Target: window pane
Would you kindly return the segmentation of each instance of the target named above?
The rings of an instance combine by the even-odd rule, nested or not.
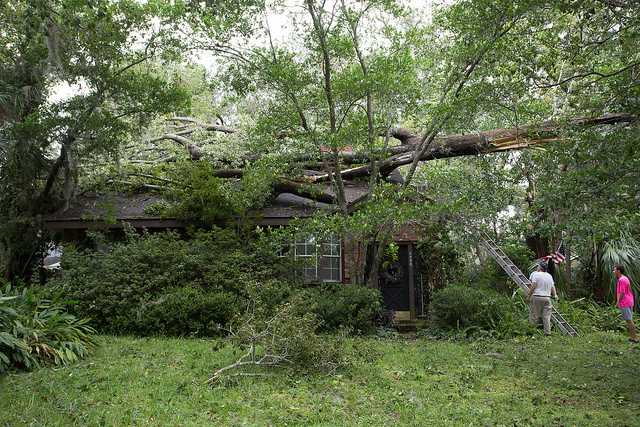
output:
[[[309,276],[316,280],[317,276],[317,269],[316,246],[315,239],[311,238],[304,240],[297,240],[295,247],[295,254],[296,258],[303,260],[305,265],[303,269],[304,273]]]
[[[326,281],[337,282],[341,281],[341,258],[323,258],[323,279]]]
[[[300,257],[309,257],[315,255],[316,251],[316,247],[315,242],[301,242],[303,243],[298,242],[297,244],[296,242],[296,255]]]
[[[322,260],[323,276],[324,281],[335,282],[340,282],[342,278],[341,276],[342,270],[342,257],[340,240],[334,235],[332,235],[327,242],[323,244]]]
[[[340,254],[340,247],[339,245],[331,244],[324,244],[323,247],[323,255],[326,256],[339,256]]]
[[[281,258],[290,257],[291,251],[291,246],[287,244],[285,245],[283,245],[278,253],[278,257],[283,257]]]

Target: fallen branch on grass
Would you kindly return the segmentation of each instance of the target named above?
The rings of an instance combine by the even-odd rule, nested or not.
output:
[[[317,321],[314,315],[301,308],[310,305],[299,294],[284,302],[273,311],[267,311],[267,305],[261,298],[259,294],[270,286],[277,287],[279,282],[248,285],[247,293],[251,296],[246,313],[234,322],[238,327],[231,329],[218,328],[227,331],[234,345],[247,349],[235,362],[219,369],[207,380],[207,384],[211,384],[230,371],[238,370],[233,376],[266,376],[267,374],[255,372],[250,368],[261,369],[289,368],[315,372],[333,372],[343,365],[338,340],[329,341],[324,337],[316,333]],[[249,372],[242,371],[249,367]]]

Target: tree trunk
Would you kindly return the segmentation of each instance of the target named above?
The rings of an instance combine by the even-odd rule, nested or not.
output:
[[[571,236],[571,232],[569,228],[567,228],[566,233],[567,240],[564,245],[565,255],[565,264],[566,268],[565,270],[566,292],[570,297],[572,293],[572,282],[571,284],[572,279],[571,268],[571,245],[570,240]]]
[[[531,148],[540,149],[540,145],[557,140],[562,129],[570,125],[578,125],[591,126],[631,121],[633,116],[626,114],[609,114],[595,118],[581,117],[572,119],[565,123],[560,123],[552,121],[529,125],[518,128],[502,128],[462,135],[453,135],[437,138],[420,158],[421,162],[437,159],[482,154],[501,151]],[[389,147],[388,151],[390,156],[380,162],[380,174],[384,177],[388,176],[398,167],[411,164],[417,148],[422,139],[421,135],[406,129],[398,128],[391,131],[392,136],[401,141],[401,145]],[[372,171],[371,164],[365,165],[341,171],[342,179],[352,179],[370,176]],[[313,181],[325,181],[330,178],[327,174],[316,176]]]
[[[537,258],[541,258],[544,256],[548,255],[548,251],[549,243],[547,239],[543,238],[537,233],[531,236],[525,238],[526,242],[528,248],[535,253]]]
[[[345,237],[345,249],[347,261],[349,269],[349,283],[359,286],[364,285],[364,274],[361,272],[359,267],[363,254],[359,252],[359,243],[348,233]],[[358,249],[358,253],[356,253],[356,249]],[[366,260],[366,252],[364,256]]]

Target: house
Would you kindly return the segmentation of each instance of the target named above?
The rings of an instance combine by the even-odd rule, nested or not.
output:
[[[136,228],[145,228],[151,232],[170,229],[184,230],[189,226],[207,227],[204,223],[197,221],[180,221],[173,218],[165,218],[155,212],[154,205],[164,201],[159,197],[149,195],[101,194],[86,191],[75,198],[67,210],[60,210],[44,219],[45,227],[53,233],[57,242],[73,242],[93,245],[97,250],[99,245],[89,238],[90,230],[108,230],[107,238],[117,240],[124,234],[125,222]],[[385,307],[396,312],[396,317],[402,319],[413,319],[425,313],[423,283],[419,260],[415,246],[422,236],[414,227],[406,226],[392,232],[393,240],[398,247],[398,260],[389,260],[377,275],[378,285],[382,293]],[[338,238],[330,237],[328,241],[318,242],[312,238],[297,240],[280,256],[291,256],[309,259],[304,271],[321,282],[348,283],[351,279],[342,243]],[[256,225],[263,227],[286,227],[293,218],[310,218],[320,210],[330,211],[335,208],[328,204],[317,202],[289,193],[281,193],[270,204],[260,210]],[[353,212],[369,193],[367,186],[360,182],[349,182],[345,187],[349,212]],[[326,188],[322,191],[332,192]]]

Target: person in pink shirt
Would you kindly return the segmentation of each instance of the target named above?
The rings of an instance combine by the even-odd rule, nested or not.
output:
[[[636,333],[636,328],[632,318],[633,312],[634,300],[630,285],[630,281],[624,274],[624,266],[620,265],[616,265],[614,268],[614,275],[618,278],[617,293],[617,305],[620,309],[623,319],[627,322],[630,335],[629,341],[633,343],[639,343]]]

